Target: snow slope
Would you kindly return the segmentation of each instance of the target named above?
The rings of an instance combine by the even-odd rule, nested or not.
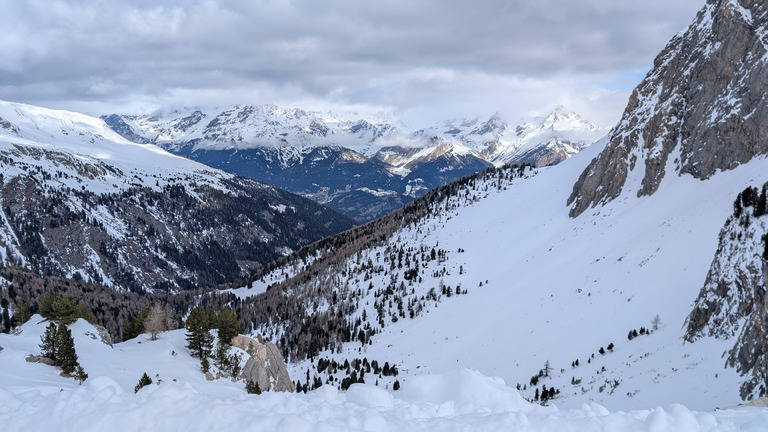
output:
[[[464,274],[445,278],[445,284],[471,287],[469,292],[431,311],[427,319],[392,324],[367,351],[369,356],[402,359],[403,370],[447,371],[458,366],[475,368],[486,374],[503,377],[508,384],[526,383],[549,359],[557,375],[548,385],[563,389],[562,403],[573,407],[592,399],[618,409],[679,402],[701,409],[738,403],[738,378],[734,370],[726,370],[720,355],[728,345],[706,339],[693,344],[683,344],[684,322],[699,291],[717,247],[718,232],[731,211],[733,199],[745,186],[763,182],[768,163],[764,158],[703,182],[686,176],[666,179],[653,197],[636,198],[631,192],[605,207],[595,209],[574,220],[568,217],[564,202],[583,164],[599,150],[597,146],[565,163],[472,207],[461,209],[426,235],[409,232],[400,234],[404,242],[439,243],[445,250],[465,249],[450,266],[464,265]],[[627,341],[627,331],[649,326],[657,313],[663,322],[660,329],[647,337]],[[600,386],[611,379],[621,382],[614,392],[598,391]],[[602,356],[596,352],[610,343],[617,345],[615,351]],[[581,386],[570,386],[571,377],[583,380]],[[570,366],[576,358],[581,360],[578,369]],[[597,356],[591,364],[584,364],[593,353]],[[473,288],[487,279],[483,287]]]
[[[366,431],[438,430],[443,431],[486,430],[557,431],[601,430],[606,431],[759,431],[768,421],[768,410],[760,407],[747,407],[711,412],[694,412],[680,405],[628,412],[611,412],[596,404],[586,404],[577,409],[566,410],[529,404],[516,391],[495,379],[484,377],[475,371],[464,369],[445,374],[427,375],[412,379],[410,385],[397,392],[388,391],[371,385],[356,384],[343,394],[328,386],[307,394],[269,393],[249,396],[241,385],[225,380],[206,381],[184,346],[182,330],[163,333],[158,341],[149,341],[147,335],[110,347],[94,337],[96,329],[81,320],[71,325],[81,363],[90,377],[81,387],[73,379],[60,377],[54,367],[24,362],[25,354],[39,352],[37,345],[46,324],[36,315],[14,335],[0,335],[0,392],[0,425],[7,432],[54,429],[62,432],[159,430],[172,431],[203,430]],[[156,382],[134,393],[133,387],[144,371]]]
[[[500,189],[491,185],[463,189],[446,203],[435,204],[432,216],[393,234],[386,245],[362,250],[340,267],[331,268],[329,274],[340,295],[361,292],[348,321],[365,316],[377,333],[371,337],[371,345],[346,342],[342,353],[322,352],[320,356],[339,360],[364,357],[397,363],[403,385],[422,373],[446,373],[461,368],[474,369],[485,375],[501,377],[509,386],[520,385],[526,398],[535,398],[530,380],[549,361],[554,372],[537,383],[561,390],[553,403],[573,409],[593,400],[612,409],[627,410],[676,403],[707,410],[740,403],[739,388],[742,379],[734,369],[726,368],[723,354],[734,342],[704,338],[694,343],[684,343],[685,321],[701,288],[716,250],[719,230],[730,213],[735,196],[748,185],[763,185],[768,162],[764,156],[702,182],[689,176],[667,176],[654,196],[637,198],[636,190],[628,186],[620,198],[570,219],[566,202],[571,186],[588,163],[605,145],[604,140],[556,167],[547,168],[531,178],[517,179]],[[423,281],[406,281],[405,304],[442,284],[467,290],[469,294],[440,299],[413,318],[392,320],[386,312],[383,328],[376,319],[377,292],[386,290],[393,280],[399,285],[407,268],[378,273],[362,270],[359,263],[388,266],[386,248],[437,247],[448,251],[446,261],[421,261]],[[628,340],[630,330],[650,329],[657,314],[661,324],[653,333]],[[300,376],[314,366],[305,360],[292,364],[292,374]],[[262,334],[279,339],[282,330],[261,328]],[[471,205],[464,204],[468,195],[480,195]],[[264,280],[278,280],[281,268]],[[318,290],[314,281],[306,285],[306,290]],[[639,178],[626,183],[639,188]],[[329,305],[315,302],[321,311]]]

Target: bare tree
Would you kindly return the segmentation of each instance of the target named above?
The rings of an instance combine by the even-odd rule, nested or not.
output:
[[[651,325],[652,323],[652,328],[655,332],[659,328],[661,321],[660,317],[657,313],[653,319]]]
[[[543,370],[542,368],[543,376],[545,377],[549,377],[552,371],[552,368],[550,363],[548,359],[545,363],[544,368]]]
[[[165,308],[156,302],[151,308],[148,316],[144,324],[145,326],[145,330],[151,334],[151,340],[157,340],[159,333],[170,329],[175,326],[172,325],[173,319],[169,309],[166,304]]]

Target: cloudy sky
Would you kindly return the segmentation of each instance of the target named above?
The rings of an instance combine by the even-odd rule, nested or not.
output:
[[[525,115],[542,114],[561,103],[606,126],[618,121],[631,89],[641,80],[669,39],[691,22],[706,0],[464,0],[0,0],[0,99],[84,112],[89,114],[145,112],[163,107],[274,103],[288,107],[394,112],[412,123],[427,123],[447,118],[485,116],[498,112],[511,120]]]

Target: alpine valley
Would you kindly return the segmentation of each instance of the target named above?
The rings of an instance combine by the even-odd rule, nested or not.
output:
[[[387,117],[360,118],[359,115],[310,112],[299,109],[285,109],[272,105],[241,105],[222,110],[187,109],[143,115],[108,115],[102,117],[109,126],[130,141],[155,144],[169,151],[236,174],[258,179],[325,204],[361,222],[372,220],[400,207],[436,187],[495,165],[512,164],[551,165],[563,161],[606,134],[608,130],[597,126],[561,106],[548,115],[512,127],[497,114],[485,121],[477,119],[444,122],[440,125],[409,132],[403,121]]]
[[[26,315],[0,338],[0,423],[8,430],[41,430],[55,418],[58,430],[311,430],[763,431],[768,421],[767,273],[768,269],[768,109],[763,101],[768,85],[768,6],[759,0],[708,0],[688,28],[673,37],[632,95],[619,123],[599,140],[559,163],[526,163],[523,141],[478,139],[470,136],[505,136],[497,117],[484,124],[459,123],[422,133],[438,146],[451,144],[444,154],[470,156],[492,167],[413,195],[411,202],[367,223],[351,227],[349,219],[308,200],[165,153],[151,142],[188,156],[198,152],[227,165],[243,151],[242,166],[268,160],[275,178],[288,167],[353,160],[401,182],[417,171],[410,154],[404,145],[383,145],[399,133],[395,127],[373,122],[353,131],[352,123],[315,121],[315,115],[269,107],[238,107],[222,112],[191,112],[155,117],[108,117],[109,125],[138,144],[117,136],[96,119],[15,104],[2,104],[3,170],[3,196],[5,263],[9,264],[0,274],[5,316]],[[75,288],[88,293],[115,293],[114,300],[166,306],[165,320],[197,320],[202,305],[213,323],[235,310],[247,342],[228,351],[245,366],[261,352],[281,353],[296,392],[246,393],[243,374],[227,370],[195,360],[182,330],[146,333],[109,346],[103,330],[81,318],[71,324],[71,334],[89,377],[80,384],[48,365],[24,361],[44,346],[48,322],[19,300],[39,301],[38,313],[57,309],[40,292],[72,293]],[[131,240],[115,265],[136,275],[143,260],[133,260],[136,249],[161,257],[173,256],[152,238],[138,219],[117,217],[128,202],[157,231],[170,231],[164,242],[199,253],[201,241],[239,238],[244,246],[260,240],[278,253],[269,263],[248,268],[238,258],[239,274],[250,272],[237,287],[217,287],[191,269],[187,275],[207,292],[184,290],[178,281],[163,292],[121,292],[122,281],[96,264],[59,264],[59,255],[80,253],[85,243],[48,234],[70,223],[53,210],[78,205],[81,226],[102,230],[105,251]],[[232,208],[232,237],[221,222],[202,226],[197,212],[178,213],[180,194],[185,205],[231,209],[227,196],[250,198],[256,189],[269,192],[258,214],[273,222],[295,214],[310,217],[282,225],[260,223],[244,209]],[[312,226],[338,232],[320,239],[301,236],[296,243],[278,243],[274,232],[300,234]],[[288,117],[305,136],[320,137],[299,146],[279,143]],[[237,120],[279,114],[277,133]],[[102,299],[93,322],[116,312]],[[178,219],[166,228],[159,223],[164,207]],[[116,325],[131,329],[140,317],[136,311]],[[61,249],[43,259],[30,246]],[[58,194],[67,192],[53,204],[24,206]],[[343,131],[356,145],[330,139]],[[184,261],[169,261],[167,269],[182,270]],[[509,132],[521,138],[537,127]],[[390,185],[369,190],[405,192]],[[420,174],[409,186],[428,183]],[[124,201],[97,201],[103,195]],[[102,246],[89,245],[94,257]],[[190,225],[198,231],[175,232]]]

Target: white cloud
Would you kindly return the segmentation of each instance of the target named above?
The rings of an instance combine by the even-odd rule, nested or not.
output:
[[[705,0],[618,2],[611,0],[533,0],[470,2],[447,0],[364,2],[349,0],[257,0],[138,0],[122,2],[70,0],[26,1],[0,0],[3,54],[0,60],[0,98],[70,109],[97,108],[118,111],[149,104],[222,105],[236,103],[276,103],[309,102],[318,105],[351,105],[380,107],[432,117],[440,115],[482,115],[497,111],[517,113],[549,109],[559,104],[594,112],[596,117],[617,120],[635,77],[649,68],[655,55],[674,34],[690,23]]]

